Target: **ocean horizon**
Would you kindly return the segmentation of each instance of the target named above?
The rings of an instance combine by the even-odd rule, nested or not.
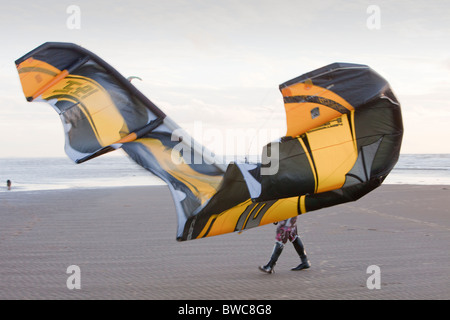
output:
[[[13,191],[31,191],[65,189],[76,189],[133,186],[143,186],[166,185],[163,181],[138,165],[127,156],[123,155],[108,155],[96,158],[81,164],[76,164],[66,157],[30,158],[0,158],[0,192]],[[432,185],[450,185],[450,154],[401,154],[398,162],[386,179],[383,184],[409,184]],[[7,191],[6,180],[12,180],[12,189]],[[226,162],[233,160],[243,160],[244,157],[237,156],[230,159]]]

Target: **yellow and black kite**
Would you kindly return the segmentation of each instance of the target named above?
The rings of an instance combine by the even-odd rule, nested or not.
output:
[[[189,240],[242,230],[282,220],[310,211],[356,200],[379,186],[398,160],[403,132],[400,105],[386,80],[367,66],[347,63],[335,63],[305,74],[280,85],[286,111],[287,135],[265,146],[262,164],[231,163],[226,166],[217,163],[208,151],[194,141],[124,77],[98,56],[75,44],[48,42],[15,61],[24,93],[28,101],[45,101],[53,106],[61,118],[65,134],[65,151],[74,162],[80,163],[116,149],[121,148],[137,163],[162,179],[168,184],[173,197],[178,218],[177,241]]]

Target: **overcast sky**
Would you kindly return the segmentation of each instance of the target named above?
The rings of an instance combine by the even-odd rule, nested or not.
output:
[[[277,85],[304,73],[333,62],[349,62],[367,64],[387,79],[401,103],[405,130],[402,153],[450,153],[450,99],[450,1],[289,1],[285,0],[229,1],[91,1],[34,1],[0,3],[0,157],[49,156],[64,156],[63,128],[55,111],[47,104],[26,102],[14,64],[15,60],[44,42],[51,41],[74,42],[99,55],[125,76],[138,76],[143,79],[132,83],[180,125],[190,130],[193,135],[220,130],[221,134],[244,136],[243,140],[250,141],[253,153],[258,152],[265,143],[286,133],[284,106]],[[74,15],[71,4],[80,9],[79,21]],[[262,132],[262,138],[254,139],[255,132]],[[223,149],[214,150],[214,143],[208,147],[220,154]],[[374,4],[380,16],[370,8]],[[72,29],[74,21],[79,28]]]

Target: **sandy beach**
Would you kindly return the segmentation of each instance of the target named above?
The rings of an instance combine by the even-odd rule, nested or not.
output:
[[[269,276],[258,271],[257,266],[268,262],[274,242],[275,225],[268,225],[243,232],[178,243],[175,236],[177,222],[173,203],[167,187],[163,186],[21,192],[0,192],[0,299],[154,299],[159,300],[190,299],[225,299],[236,300],[261,299],[450,299],[450,186],[400,185],[384,185],[358,201],[305,214],[298,219],[299,230],[312,265],[310,269],[297,272],[289,271],[300,262],[292,246],[288,244],[280,258],[273,274]],[[78,265],[81,272],[81,289],[68,290],[66,283],[69,276],[66,272],[70,265]],[[381,289],[369,289],[366,284],[368,277],[367,268],[372,265],[380,266]]]

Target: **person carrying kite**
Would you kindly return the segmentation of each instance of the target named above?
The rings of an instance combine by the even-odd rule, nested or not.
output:
[[[269,273],[273,273],[277,261],[288,239],[293,245],[300,258],[301,262],[298,266],[291,269],[291,270],[296,271],[310,268],[310,263],[308,259],[302,242],[297,232],[297,227],[296,222],[297,218],[296,216],[280,222],[279,222],[277,227],[276,234],[276,242],[273,250],[272,255],[268,263],[263,266],[259,266],[259,268],[262,272]]]

